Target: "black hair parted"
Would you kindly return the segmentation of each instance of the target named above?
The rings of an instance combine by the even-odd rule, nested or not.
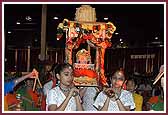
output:
[[[67,63],[60,63],[62,64],[58,64],[55,68],[55,74],[60,74],[63,69],[70,67],[73,69],[73,66],[71,64]]]

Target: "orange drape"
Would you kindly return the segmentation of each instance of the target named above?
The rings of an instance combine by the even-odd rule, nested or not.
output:
[[[83,76],[87,76],[91,78],[97,78],[97,76],[96,72],[92,70],[82,69],[75,69],[74,72],[74,76],[77,77]]]

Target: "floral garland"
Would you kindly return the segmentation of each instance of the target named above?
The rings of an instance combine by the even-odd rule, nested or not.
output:
[[[92,24],[82,23],[69,21],[68,19],[64,19],[63,22],[64,23],[60,23],[57,28],[57,35],[61,35],[63,34],[63,31],[67,30],[67,28],[74,28],[76,33],[78,34],[82,34],[85,35],[83,34],[89,35],[87,34],[92,34],[97,38],[106,38],[110,39],[111,38],[113,33],[116,29],[116,28],[113,23],[110,22],[106,23],[102,23],[98,24],[94,23]],[[101,36],[103,35],[103,31],[105,30],[105,36]],[[58,38],[63,37],[61,36]]]

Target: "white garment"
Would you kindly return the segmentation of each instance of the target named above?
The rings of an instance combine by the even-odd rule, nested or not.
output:
[[[163,89],[164,91],[164,77],[162,77],[161,80],[161,86]]]
[[[50,81],[45,84],[44,84],[43,88],[43,92],[45,96],[46,96],[50,89],[52,89],[53,83],[53,81],[51,79]]]
[[[47,107],[52,104],[58,105],[56,106],[58,107],[63,103],[66,98],[66,97],[63,93],[59,87],[59,86],[56,87],[50,90],[48,94],[47,93],[46,103]],[[76,111],[77,109],[76,102],[74,97],[71,97],[65,109],[65,111]]]
[[[152,89],[152,88],[148,83],[145,87],[145,84],[141,84],[141,86],[140,84],[138,90],[147,91],[151,91]]]
[[[84,111],[97,111],[97,109],[93,106],[95,95],[96,97],[97,92],[96,87],[87,87],[86,91],[83,97],[83,103],[82,104]]]
[[[121,93],[120,97],[119,97],[121,101],[124,106],[130,106],[130,109],[134,109],[135,107],[135,103],[134,103],[132,94],[128,91],[124,90],[122,90]],[[107,95],[102,92],[100,92],[96,99],[94,103],[94,105],[97,109],[101,109],[104,105],[107,98]],[[114,101],[110,100],[108,108],[108,111],[120,111],[118,105],[116,101]]]

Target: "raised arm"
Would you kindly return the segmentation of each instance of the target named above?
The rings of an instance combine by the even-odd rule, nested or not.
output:
[[[4,95],[5,95],[11,91],[13,91],[13,88],[18,84],[24,80],[28,78],[34,78],[38,77],[38,73],[36,69],[32,69],[34,70],[30,73],[26,75],[11,81],[7,82],[4,83]]]
[[[30,73],[26,75],[21,77],[14,80],[15,86],[24,80],[28,78],[34,78],[38,77],[38,73],[39,74],[36,69],[32,69],[34,70]]]

